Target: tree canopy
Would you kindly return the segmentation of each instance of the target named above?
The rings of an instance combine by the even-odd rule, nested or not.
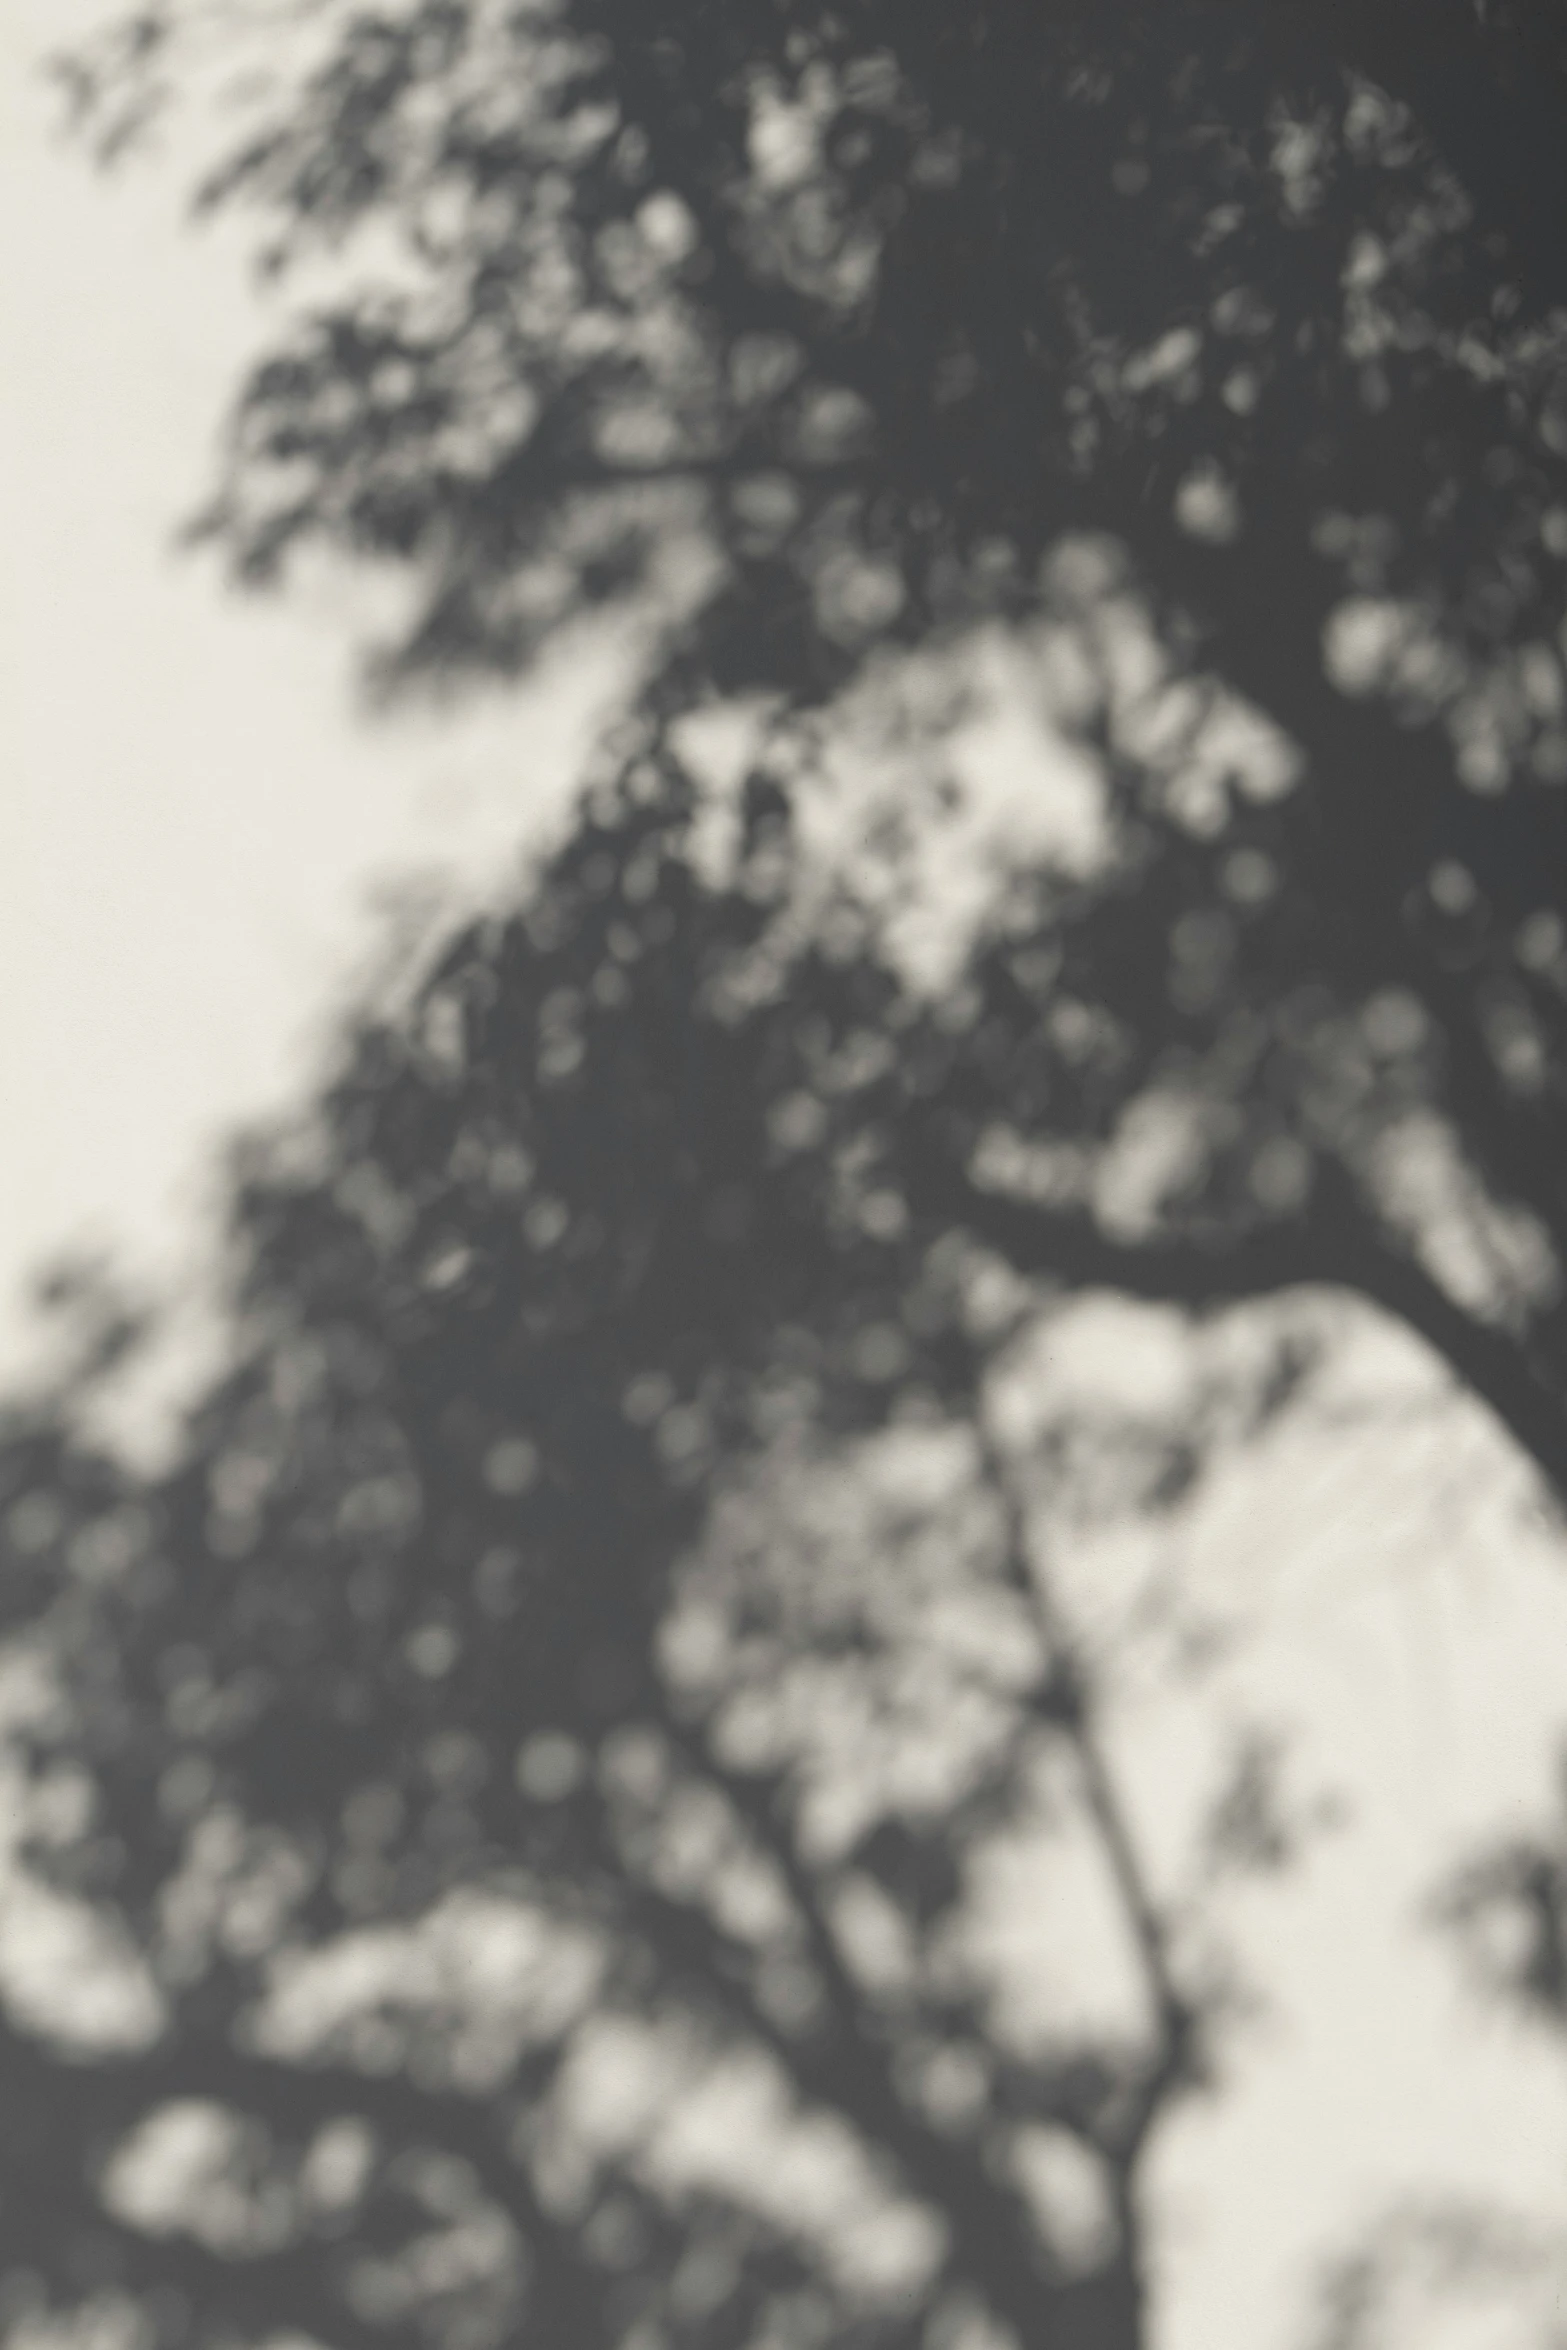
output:
[[[238,10],[187,0],[144,10],[67,69],[83,124],[114,154],[176,97],[206,94],[200,210],[248,210],[285,300],[274,347],[238,393],[221,481],[201,522],[246,579],[266,580],[312,545],[392,569],[407,596],[373,669],[384,690],[516,670],[576,612],[652,596],[644,707],[663,716],[732,705],[766,717],[758,765],[782,771],[855,686],[999,625],[1021,641],[1050,716],[1093,750],[1108,794],[1104,839],[1088,885],[1014,920],[1044,995],[1093,1007],[1094,1042],[1028,1046],[1041,1066],[995,1088],[1023,1155],[1092,1157],[1131,1121],[1163,1114],[1187,1139],[1144,1249],[1107,1266],[1092,1214],[1034,1223],[1023,1257],[1196,1299],[1304,1280],[1346,1284],[1408,1319],[1488,1401],[1558,1489],[1563,1471],[1562,876],[1567,870],[1567,711],[1561,671],[1567,463],[1560,269],[1567,36],[1559,6],[1394,0],[1337,8],[685,5],[636,12],[608,0]],[[957,1184],[973,1173],[962,1123],[934,1151]]]
[[[234,1356],[163,1470],[138,1475],[89,1437],[82,1380],[12,1410],[2,1444],[11,1738],[28,1771],[18,1802],[30,1868],[114,1925],[122,2012],[98,2038],[58,2015],[8,2026],[4,2197],[42,2309],[80,2307],[172,2342],[499,2340],[914,2343],[991,2322],[1026,2344],[1139,2343],[1146,2286],[1138,2175],[1165,2108],[1209,2076],[1228,2006],[1222,1911],[1236,1869],[1280,1866],[1292,1847],[1264,1726],[1219,1713],[1179,1827],[1148,1851],[1102,1727],[1128,1674],[1203,1721],[1201,1622],[1142,1584],[1086,1610],[1051,1561],[1108,1519],[1167,1506],[1299,1386],[1311,1332],[1282,1326],[1160,1408],[1028,1405],[1027,1351],[1060,1313],[952,1227],[913,1219],[886,1188],[876,1140],[903,1087],[969,1051],[907,1000],[866,941],[782,945],[794,863],[778,810],[755,807],[730,880],[702,882],[686,843],[691,795],[670,770],[581,824],[515,916],[454,940],[400,1020],[367,1022],[311,1116],[243,1152],[234,1205]],[[1008,1953],[1007,1870],[1042,1890],[1038,1947]],[[1088,1920],[1087,2009],[1069,1961]]]
[[[1560,238],[1567,27],[1557,6],[797,6],[173,1],[145,9],[63,68],[84,130],[111,159],[194,100],[202,210],[249,210],[280,306],[274,346],[240,390],[203,535],[256,584],[319,552],[392,577],[403,614],[369,664],[383,696],[510,678],[586,615],[634,613],[641,667],[569,829],[505,915],[459,928],[388,1017],[364,1016],[309,1110],[235,1154],[226,1365],[196,1400],[168,1463],[140,1469],[92,1434],[94,1392],[132,1336],[108,1317],[80,1371],[0,1426],[6,1712],[28,1863],[101,1919],[119,2007],[98,2032],[7,2018],[0,2182],[26,2245],[20,2328],[95,2323],[128,2343],[773,2348],[1139,2350],[1151,2331],[1145,2169],[1172,2110],[1222,2081],[1235,1995],[1225,1909],[1237,1869],[1282,1866],[1295,1843],[1268,1742],[1215,1706],[1204,1626],[1158,1582],[1086,1605],[1074,1566],[1109,1525],[1166,1512],[1309,1381],[1323,1329],[1311,1292],[1351,1292],[1407,1326],[1503,1424],[1549,1497],[1567,1492],[1566,354]],[[1083,1291],[1182,1308],[1199,1338],[1174,1402],[1043,1404],[1029,1370]],[[1476,1861],[1448,1905],[1465,1932],[1512,1917],[1506,1981],[1560,2024],[1562,1872],[1547,1829]],[[976,902],[932,944],[976,770],[998,763],[998,705],[1031,712],[1046,825],[992,843]],[[1122,1777],[1117,1710],[1129,1685],[1204,1721],[1207,1758],[1156,1835]],[[1382,2268],[1349,2281],[1334,2344],[1380,2341]],[[1051,1966],[996,1927],[1022,1868]],[[1095,1920],[1086,2004],[1051,1967]],[[1462,2267],[1468,2238],[1444,2221],[1413,2246]]]

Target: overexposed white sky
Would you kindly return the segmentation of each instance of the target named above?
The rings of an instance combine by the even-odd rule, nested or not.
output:
[[[35,67],[47,44],[104,12],[100,0],[6,0],[0,114],[0,1017],[0,1375],[29,1352],[23,1286],[38,1261],[79,1242],[110,1244],[145,1271],[172,1269],[201,1225],[208,1147],[230,1124],[287,1098],[335,1000],[377,933],[363,909],[380,882],[428,870],[471,892],[503,879],[518,839],[562,800],[585,705],[608,673],[580,666],[565,685],[468,709],[460,718],[372,730],[352,713],[353,613],[324,587],[278,605],[223,595],[210,562],[171,553],[176,527],[201,498],[224,401],[257,331],[257,312],[233,247],[182,228],[178,180],[147,167],[105,183],[52,135],[56,108]]]
[[[175,523],[196,501],[223,399],[257,326],[232,250],[183,233],[176,186],[153,170],[107,186],[49,140],[50,104],[28,69],[43,45],[100,9],[70,0],[8,0],[0,65],[0,547],[0,1380],[29,1352],[23,1291],[30,1269],[67,1243],[105,1241],[147,1273],[175,1272],[200,1242],[212,1146],[234,1122],[286,1101],[374,932],[366,893],[394,875],[433,868],[470,894],[502,880],[517,841],[562,803],[586,702],[608,674],[585,672],[450,720],[372,731],[352,715],[352,613],[321,588],[276,606],[235,603],[204,565],[167,554]],[[1183,1534],[1190,1567],[1228,1608],[1254,1595],[1270,1626],[1254,1667],[1259,1691],[1298,1720],[1306,1768],[1349,1787],[1351,1817],[1299,1888],[1256,1912],[1257,1963],[1274,1990],[1235,2091],[1171,2137],[1171,2350],[1294,2350],[1302,2284],[1314,2254],[1407,2186],[1488,2183],[1546,2210],[1567,2166],[1567,2079],[1503,2027],[1467,2019],[1451,1968],[1416,1927],[1417,1894],[1468,1835],[1533,1815],[1567,1694],[1567,1556],[1525,1509],[1504,1443],[1472,1406],[1365,1431],[1299,1426],[1221,1485]],[[0,1981],[29,1965],[15,1921]]]

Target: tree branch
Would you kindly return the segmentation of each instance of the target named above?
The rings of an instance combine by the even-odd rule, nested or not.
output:
[[[55,2057],[39,2042],[0,2023],[0,2050],[8,2099],[21,2111],[50,2117],[50,2181],[56,2198],[74,2182],[83,2198],[84,2225],[104,2225],[88,2181],[93,2147],[122,2137],[161,2103],[194,2098],[227,2106],[274,2126],[307,2135],[335,2115],[358,2115],[395,2142],[433,2145],[468,2162],[485,2193],[521,2230],[553,2307],[568,2306],[585,2318],[598,2306],[600,2279],[571,2236],[543,2205],[525,2162],[499,2142],[491,2107],[454,2091],[421,2088],[405,2074],[371,2075],[347,2064],[275,2059],[236,2048],[226,2040],[170,2037],[144,2050],[102,2052],[89,2060]],[[250,2263],[219,2264],[242,2277]]]
[[[722,1965],[725,1996],[806,2097],[845,2117],[946,2220],[950,2236],[949,2262],[1035,2350],[1070,2350],[1052,2300],[1060,2281],[1052,2279],[1026,2207],[1014,2190],[990,2174],[971,2148],[944,2134],[912,2109],[900,2091],[860,1993],[786,1831],[757,1791],[718,1763],[697,1731],[678,1730],[679,1746],[731,1803],[780,1870],[820,1975],[829,2021],[826,2031],[794,2039],[764,2014],[734,1964]],[[679,1922],[679,1937],[689,1957],[692,1935],[723,1939],[706,1914],[659,1896],[657,1908]],[[734,1948],[723,1940],[726,1960]]]
[[[1098,1835],[1146,1985],[1156,2038],[1155,2056],[1131,2105],[1102,2149],[1124,2176],[1130,2172],[1165,2099],[1185,2078],[1192,2045],[1193,2010],[1176,1985],[1167,1929],[1152,1894],[1128,1816],[1094,1722],[1092,1699],[1078,1668],[1071,1641],[1036,1563],[1023,1507],[1009,1464],[981,1417],[979,1428],[981,1453],[1000,1502],[1005,1526],[1004,1569],[1008,1580],[1028,1607],[1040,1639],[1047,1669],[1038,1693],[1040,1709],[1073,1747],[1090,1820]]]
[[[1567,1504],[1567,1413],[1519,1343],[1462,1309],[1416,1262],[1386,1239],[1343,1182],[1319,1176],[1318,1202],[1298,1223],[1250,1232],[1232,1241],[1162,1238],[1122,1242],[1106,1235],[1088,1211],[1060,1211],[981,1185],[951,1161],[923,1151],[906,1184],[914,1209],[963,1228],[1025,1276],[1049,1278],[1071,1289],[1107,1288],[1140,1300],[1174,1304],[1196,1314],[1309,1286],[1345,1289],[1379,1305],[1426,1341],[1512,1435],[1558,1500]]]

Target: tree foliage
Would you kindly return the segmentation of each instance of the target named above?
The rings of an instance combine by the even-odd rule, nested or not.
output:
[[[1309,1357],[1287,1304],[1165,1419],[1090,1404],[1011,1430],[1023,1353],[1080,1290],[1213,1311],[1316,1287],[1353,1292],[1411,1327],[1564,1492],[1567,398],[1561,272],[1563,13],[1554,5],[812,7],[797,0],[171,4],[150,6],[65,69],[84,129],[112,158],[194,91],[215,131],[197,203],[251,214],[281,305],[274,346],[240,391],[204,532],[256,583],[321,550],[394,575],[405,602],[371,669],[385,694],[513,675],[585,614],[634,609],[645,649],[634,700],[566,839],[507,915],[452,936],[398,1017],[362,1021],[313,1111],[235,1164],[229,1361],[157,1471],[91,1440],[91,1380],[13,1407],[1,1443],[9,1704],[30,1861],[117,1933],[118,2035],[8,2021],[0,2166],[27,2243],[21,2327],[88,2315],[134,2339],[765,2348],[786,2341],[1129,2350],[1146,2336],[1146,2154],[1172,2103],[1212,2080],[1223,2049],[1225,1872],[1285,1855],[1262,1745],[1206,1786],[1178,1853],[1152,1853],[1113,1752],[1120,1677],[1185,1688],[1182,1639],[1159,1612],[1079,1618],[1064,1565],[1115,1512],[1161,1509],[1298,1387]],[[928,863],[947,871],[990,679],[1004,673],[1093,785],[1084,836],[1011,845],[933,977],[909,939]],[[1028,1857],[1048,1940],[1100,1914],[1112,2009],[1030,2011],[984,1923],[1014,1854]],[[1535,1901],[1534,2001],[1559,2007],[1559,1876],[1521,1847],[1469,1880],[1458,1909]],[[810,829],[858,762],[891,777],[891,823],[838,868]],[[1364,2340],[1378,2280],[1362,2277],[1340,2332]]]
[[[1087,902],[1039,907],[1036,946],[1082,968],[1087,1002],[1126,1025],[1116,1054],[999,1092],[1024,1143],[1079,1147],[1173,1103],[1196,1135],[1145,1274],[1194,1295],[1291,1279],[1344,1283],[1406,1316],[1494,1407],[1554,1484],[1562,1477],[1562,1050],[1567,460],[1559,250],[1567,33],[1556,1],[1381,0],[1350,8],[668,5],[650,14],[603,0],[239,11],[188,0],[150,8],[69,69],[82,119],[112,153],[182,90],[218,94],[199,207],[248,211],[288,296],[274,346],[238,394],[223,477],[202,525],[255,580],[311,545],[389,565],[407,584],[406,622],[378,655],[386,686],[515,670],[574,613],[649,592],[660,616],[644,702],[668,715],[727,703],[764,707],[777,745],[864,680],[1000,624],[1038,657],[1041,629],[1076,645],[1076,698],[1044,689],[1104,768],[1111,820]],[[1069,1269],[1079,1231],[1040,1226],[1031,1253]],[[948,1142],[954,1182],[972,1173],[962,1124]]]
[[[1149,1589],[1083,1611],[1052,1562],[1108,1517],[1167,1506],[1297,1384],[1307,1359],[1286,1329],[1166,1407],[1018,1411],[1028,1350],[1061,1304],[886,1187],[884,1131],[931,1071],[950,1084],[968,1052],[859,940],[793,928],[798,864],[777,808],[756,805],[728,877],[703,880],[689,858],[690,793],[668,764],[586,816],[514,916],[456,938],[399,1018],[365,1023],[311,1117],[244,1150],[234,1193],[234,1355],[161,1470],[139,1473],[92,1441],[81,1382],[12,1410],[1,1450],[10,1729],[28,1869],[101,1919],[121,2011],[100,2031],[57,2005],[6,2025],[5,2209],[23,2258],[21,2338],[51,2310],[161,2341],[748,2343],[1008,2338],[1087,2347],[1140,2342],[1147,2280],[1139,2174],[1167,2107],[1208,2078],[1223,2031],[1225,1886],[1290,1851],[1267,1744],[1220,1726],[1178,1839],[1148,1837],[1118,1780],[1114,1706],[1127,1674],[1201,1708],[1193,1626]],[[1020,1958],[1006,1943],[1020,1867],[1038,1918]]]

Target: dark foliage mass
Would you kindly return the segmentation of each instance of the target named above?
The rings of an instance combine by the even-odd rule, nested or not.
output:
[[[1287,1341],[1168,1419],[1080,1412],[1009,1445],[985,1378],[1051,1306],[897,1188],[895,1136],[922,1096],[964,1089],[975,1047],[902,989],[846,902],[827,949],[796,921],[800,874],[779,804],[753,792],[730,879],[703,883],[686,850],[691,794],[677,768],[647,761],[579,826],[516,916],[455,939],[401,1021],[365,1026],[310,1121],[247,1152],[235,1194],[235,1354],[164,1473],[137,1477],[92,1447],[59,1400],[15,1412],[5,1435],[6,1608],[22,1679],[13,1734],[28,1763],[31,1866],[117,1919],[146,2007],[125,2045],[69,2054],[11,2028],[5,2202],[38,2295],[138,2309],[162,2338],[697,2343],[927,2341],[990,2310],[1019,2341],[1108,2345],[1142,2338],[1136,2172],[1164,2107],[1204,2078],[1220,2007],[1211,1906],[1230,1866],[1284,1857],[1263,1750],[1242,1749],[1195,1830],[1183,1903],[1159,1905],[1095,1723],[1105,1676],[1054,1599],[1047,1543],[1113,1508],[1159,1507],[1286,1397],[1302,1366]],[[1008,1971],[974,1927],[985,1866],[1032,1837],[1043,1877],[1085,1849],[1128,1991],[1106,2023],[1007,2021]],[[720,2169],[685,2160],[658,2125],[730,2080],[753,2113]],[[172,2117],[207,2126],[170,2233],[149,2228],[135,2188]],[[604,2135],[592,2083],[615,2066],[653,2095]],[[1060,2222],[1026,2188],[1041,2146],[1076,2169]],[[334,1994],[331,1957],[381,1948],[381,1975]]]
[[[83,129],[112,158],[201,93],[202,209],[248,210],[283,307],[274,348],[242,389],[203,533],[257,583],[313,550],[390,573],[404,614],[370,669],[386,696],[512,675],[584,615],[625,607],[642,631],[638,694],[563,844],[499,917],[450,939],[397,1016],[362,1022],[309,1116],[240,1155],[233,1188],[231,1353],[163,1469],[137,1471],[90,1437],[93,1373],[10,1412],[1,1444],[5,1615],[31,1863],[115,1920],[138,2013],[110,2045],[7,2022],[0,2166],[22,2332],[63,2311],[144,2341],[779,2350],[786,2343],[1134,2350],[1149,2323],[1141,2172],[1166,2108],[1217,2077],[1225,1870],[1286,1852],[1257,1748],[1194,1834],[1181,1895],[1144,1852],[1100,1730],[1122,1654],[1083,1637],[1055,1567],[1091,1522],[1168,1505],[1299,1382],[1287,1311],[1166,1425],[1087,1405],[1010,1443],[996,1397],[1017,1347],[1082,1290],[1213,1312],[1310,1288],[1351,1293],[1409,1327],[1529,1457],[1548,1507],[1567,1495],[1567,246],[1567,18],[1558,4],[1361,0],[1357,7],[410,0],[403,6],[155,4],[64,70]],[[997,648],[1095,780],[1091,847],[1017,850],[933,985],[898,927],[943,824],[941,782]],[[1072,1847],[1097,1886],[1128,1988],[1112,2021],[1020,2017],[979,1918],[998,1854]],[[1547,1840],[1475,1863],[1452,1916],[1526,1920],[1516,1984],[1560,2023],[1562,1877]],[[891,775],[894,823],[835,871],[807,818],[856,755]],[[717,715],[745,749],[726,765],[700,746]],[[1362,2276],[1338,2338],[1370,2339]]]
[[[1304,1279],[1340,1281],[1406,1316],[1493,1406],[1555,1484],[1563,1478],[1563,874],[1567,872],[1567,718],[1560,633],[1567,548],[1567,400],[1562,319],[1564,21],[1559,6],[1396,0],[1349,8],[1128,7],[476,6],[434,1],[388,11],[263,10],[264,50],[227,6],[153,8],[73,76],[82,115],[111,150],[184,84],[216,79],[234,108],[199,199],[260,218],[266,265],[299,289],[273,351],[242,390],[207,528],[254,579],[312,543],[392,564],[410,589],[406,626],[380,652],[383,684],[516,668],[567,615],[655,586],[664,618],[647,699],[666,714],[751,696],[785,737],[867,673],[993,622],[1146,618],[1160,662],[1083,680],[1075,718],[1109,766],[1114,822],[1089,900],[1041,907],[1028,947],[1066,956],[1104,1034],[1001,1093],[1028,1143],[1102,1141],[1140,1093],[1162,1087],[1201,1112],[1202,1145],[1151,1251],[1116,1276],[1196,1298]],[[1444,1207],[1388,1216],[1386,1164],[1418,1126]],[[1026,1251],[1072,1273],[1093,1236],[1041,1223]]]

